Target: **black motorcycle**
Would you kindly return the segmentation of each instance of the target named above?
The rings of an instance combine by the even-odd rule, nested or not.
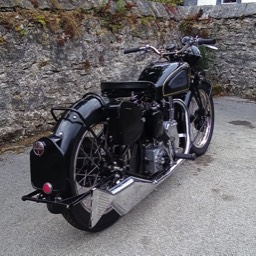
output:
[[[52,213],[61,213],[70,224],[79,229],[92,232],[103,230],[112,224],[129,211],[166,179],[185,159],[192,160],[206,152],[212,137],[214,125],[214,108],[212,96],[212,85],[205,77],[204,72],[194,68],[197,61],[201,56],[198,46],[207,46],[214,49],[215,40],[189,37],[183,37],[181,49],[172,44],[164,49],[157,49],[151,45],[123,50],[125,54],[139,52],[152,52],[160,56],[159,60],[151,63],[143,70],[137,81],[113,82],[101,82],[101,95],[92,93],[85,94],[83,98],[67,108],[54,108],[50,110],[57,123],[51,136],[42,138],[35,142],[30,154],[31,181],[35,191],[22,197],[23,201],[28,200],[47,204],[48,210]]]

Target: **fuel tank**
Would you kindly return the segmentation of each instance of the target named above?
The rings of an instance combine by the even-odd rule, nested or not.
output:
[[[190,82],[190,68],[188,63],[184,62],[183,63],[177,62],[169,63],[171,62],[156,62],[148,65],[142,72],[138,80],[141,81],[149,81],[155,84],[156,90],[156,99],[162,99],[163,97],[172,96],[189,90]]]

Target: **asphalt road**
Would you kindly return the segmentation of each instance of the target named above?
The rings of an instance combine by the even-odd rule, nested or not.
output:
[[[215,98],[216,118],[214,135],[211,146],[205,155],[193,162],[187,162],[156,190],[130,212],[110,228],[100,233],[91,234],[77,230],[71,226],[59,215],[53,215],[49,213],[44,205],[21,201],[21,196],[31,191],[29,172],[29,163],[28,150],[22,154],[6,153],[0,156],[0,177],[1,181],[0,198],[0,255],[9,256],[31,256],[60,255],[64,256],[93,255],[114,255],[131,256],[170,255],[199,256],[203,255],[218,256],[256,256],[256,103],[231,97]]]

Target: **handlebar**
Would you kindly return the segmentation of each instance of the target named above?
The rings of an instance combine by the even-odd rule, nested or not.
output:
[[[138,47],[134,48],[128,48],[124,50],[124,54],[134,53],[137,52],[141,51],[141,47]]]
[[[134,53],[142,51],[146,52],[151,51],[161,56],[162,57],[173,55],[178,55],[185,52],[190,46],[195,45],[213,45],[217,42],[216,41],[215,39],[205,39],[196,37],[196,38],[186,36],[182,39],[182,43],[185,45],[181,48],[183,49],[172,51],[174,52],[169,52],[163,49],[158,49],[152,46],[148,45],[142,47],[128,48],[123,50],[124,54]]]
[[[124,49],[124,54],[135,53],[135,52],[144,51],[148,51],[150,50],[154,52],[159,55],[161,55],[161,51],[160,51],[154,47],[149,45],[145,45],[147,46],[140,47],[130,48]]]
[[[204,44],[209,45],[213,45],[217,42],[216,41],[215,39],[208,39],[198,38],[197,41],[198,45],[203,45]]]

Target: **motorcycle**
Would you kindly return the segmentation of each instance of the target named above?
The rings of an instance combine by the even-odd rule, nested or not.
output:
[[[56,122],[52,135],[41,138],[33,144],[30,154],[30,165],[31,183],[35,190],[31,193],[22,197],[22,199],[46,204],[49,211],[54,214],[62,214],[66,221],[78,229],[91,232],[101,231],[111,225],[128,212],[171,175],[176,168],[181,165],[184,160],[192,160],[206,152],[212,137],[214,126],[214,106],[212,96],[212,84],[205,76],[205,72],[194,68],[201,55],[199,45],[215,49],[215,40],[187,36],[182,39],[182,45],[179,49],[174,45],[169,45],[161,50],[149,45],[124,50],[125,54],[141,52],[146,53],[152,52],[159,56],[158,60],[151,63],[144,68],[137,81],[109,82],[101,82],[101,94],[87,93],[79,100],[67,108],[62,107],[52,108],[51,113]]]

